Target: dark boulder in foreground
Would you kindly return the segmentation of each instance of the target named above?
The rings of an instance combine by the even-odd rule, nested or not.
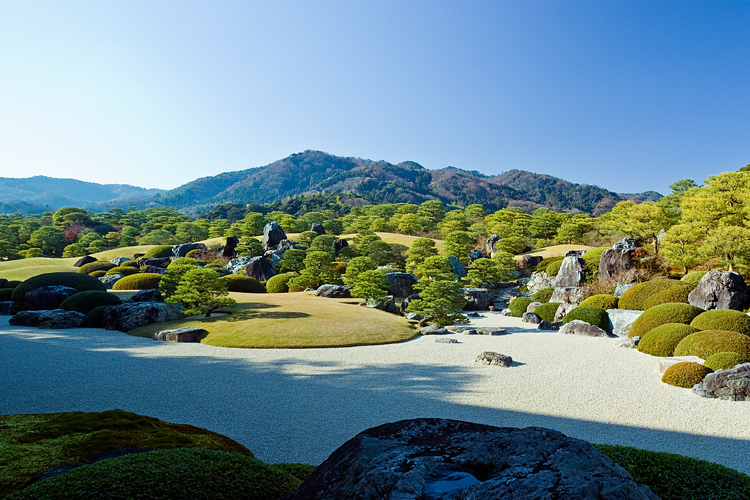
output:
[[[79,292],[75,288],[64,286],[55,285],[40,287],[30,291],[25,294],[25,309],[36,311],[43,310],[52,310],[57,309],[64,300]]]
[[[350,298],[351,296],[350,291],[351,287],[347,286],[331,284],[324,284],[319,287],[316,291],[315,295],[320,297],[335,298]]]
[[[289,500],[336,499],[427,500],[434,499],[470,500],[519,499],[634,500],[659,500],[647,486],[638,484],[627,471],[601,454],[588,442],[568,437],[557,431],[538,427],[504,428],[452,420],[430,418],[399,421],[366,430],[345,443],[314,471],[295,493],[289,496]]]
[[[86,316],[80,312],[57,309],[53,310],[33,311],[22,311],[13,316],[9,320],[9,324],[15,326],[23,326],[56,329],[63,329],[80,327]]]
[[[102,322],[105,329],[112,330],[117,330],[125,332],[138,327],[154,323],[158,323],[182,319],[182,314],[175,306],[161,302],[131,302],[112,307],[105,311]]]
[[[750,297],[747,292],[747,286],[740,274],[730,271],[711,270],[704,275],[699,284],[687,297],[690,304],[706,310],[717,309],[727,309],[742,310],[746,308],[750,302]]]

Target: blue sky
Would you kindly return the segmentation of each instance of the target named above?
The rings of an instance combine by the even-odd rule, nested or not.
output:
[[[306,149],[393,162],[412,160],[432,169],[449,166],[495,174],[517,168],[625,192],[656,190],[667,194],[670,182],[689,177],[700,181],[713,174],[750,164],[750,2],[744,1],[454,1],[237,1],[20,2],[0,0],[0,177],[25,177],[38,174],[170,189],[198,177],[263,165]]]

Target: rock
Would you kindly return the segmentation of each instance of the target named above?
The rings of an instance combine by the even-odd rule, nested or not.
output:
[[[291,242],[287,239],[282,239],[278,244],[276,247],[276,251],[281,253],[282,254],[289,250],[294,248],[296,244]]]
[[[497,234],[492,234],[487,240],[485,246],[485,253],[490,256],[494,255],[495,251],[495,247],[500,238]]]
[[[584,255],[587,250],[568,250],[564,255],[564,257],[581,257]]]
[[[613,249],[617,249],[634,250],[637,246],[636,239],[632,238],[625,237],[623,238],[612,246]]]
[[[167,270],[168,269],[160,267],[152,266],[145,266],[141,268],[142,273],[162,274],[166,274]]]
[[[248,264],[252,259],[257,257],[246,257],[240,257],[230,260],[225,266],[225,270],[230,274],[237,274],[240,270],[244,270]]]
[[[324,284],[319,287],[316,291],[315,295],[320,297],[333,298],[350,298],[351,296],[350,291],[351,287],[347,286],[338,285],[332,284]]]
[[[568,437],[558,431],[537,427],[519,428],[499,427],[446,419],[422,418],[385,424],[362,432],[341,446],[303,482],[300,488],[289,496],[288,500],[337,499],[420,500],[448,499],[453,500],[526,499],[626,500],[659,500],[648,487],[638,484],[627,471],[600,453],[588,442]]]
[[[153,335],[153,339],[170,342],[200,342],[200,340],[203,336],[208,334],[207,330],[200,328],[187,326],[181,328],[159,331]]]
[[[272,267],[277,266],[281,261],[283,257],[284,252],[277,250],[272,250],[265,252],[264,256],[270,263]]]
[[[425,335],[445,335],[450,333],[448,330],[442,327],[434,325],[429,325],[431,326],[424,327],[420,329],[420,334]]]
[[[522,322],[534,324],[538,324],[541,322],[541,318],[539,316],[532,312],[525,312],[522,316]]]
[[[182,319],[182,315],[176,306],[159,302],[129,302],[106,309],[103,316],[103,325],[105,329],[112,330],[117,330],[125,332],[138,327],[150,324]]]
[[[475,249],[470,252],[469,256],[470,260],[470,264],[475,261],[480,259],[487,258],[489,257],[483,252],[477,249]]]
[[[288,239],[284,231],[276,221],[272,221],[264,226],[263,237],[261,244],[263,250],[267,251],[275,248],[282,239]]]
[[[555,288],[549,302],[575,304],[579,304],[583,299],[583,289],[576,287],[559,287]]]
[[[137,264],[142,268],[149,266],[164,268],[168,267],[172,260],[171,258],[167,257],[161,258],[142,258],[137,260]]]
[[[457,343],[459,342],[455,339],[447,338],[439,338],[434,340],[437,343]]]
[[[634,284],[620,284],[615,288],[614,295],[615,297],[619,298],[629,289],[636,285]]]
[[[580,287],[585,281],[585,275],[583,268],[585,261],[579,257],[575,256],[569,256],[564,258],[561,266],[556,278],[555,283],[555,288]]]
[[[144,290],[141,290],[137,292],[128,299],[131,302],[163,302],[163,298],[157,289],[148,289]]]
[[[605,281],[613,278],[631,269],[632,265],[631,250],[627,249],[618,249],[613,248],[605,250],[602,254],[599,265],[599,277],[600,281]]]
[[[494,327],[481,327],[476,329],[478,335],[497,336],[503,335],[507,334],[507,330],[502,328]]]
[[[334,240],[333,244],[335,252],[338,255],[339,252],[344,248],[349,246],[348,241],[345,239],[342,238]]]
[[[8,315],[12,315],[13,314],[13,310],[14,302],[12,301],[0,301],[0,316]]]
[[[323,225],[319,223],[312,223],[310,231],[316,232],[319,235],[324,235],[325,233],[325,229]]]
[[[660,373],[664,373],[668,368],[675,364],[683,362],[692,362],[700,364],[704,364],[704,360],[696,356],[684,356],[680,357],[663,357],[657,358],[657,365]]]
[[[266,281],[277,273],[275,271],[272,267],[270,262],[265,257],[259,256],[250,258],[245,268],[244,274],[246,276],[254,278],[259,281]]]
[[[87,315],[74,311],[68,311],[61,309],[55,309],[51,310],[46,310],[22,311],[13,316],[9,320],[9,324],[15,326],[23,326],[44,328],[57,329],[76,328],[81,325]]]
[[[82,257],[74,264],[72,265],[75,267],[81,267],[86,264],[99,261],[96,258],[88,255]]]
[[[573,320],[564,325],[560,328],[559,332],[563,334],[568,334],[592,337],[608,337],[607,333],[597,326],[578,320]]]
[[[375,308],[387,312],[395,314],[399,314],[400,310],[395,304],[394,296],[390,295],[387,295],[384,300],[380,301],[373,299],[368,299],[366,302],[366,306],[371,308]]]
[[[562,303],[557,309],[553,319],[555,322],[562,321],[567,314],[578,306],[575,304],[566,303]]]
[[[538,326],[538,329],[543,330],[557,330],[560,328],[555,324],[549,322],[545,320],[541,320]]]
[[[544,259],[540,256],[522,255],[518,261],[518,265],[519,269],[529,269],[535,266]]]
[[[535,312],[536,308],[542,305],[542,303],[540,302],[531,302],[527,307],[527,308],[526,312],[531,313]]]
[[[414,300],[419,300],[420,298],[418,294],[412,294],[408,296],[402,301],[400,308],[402,316],[406,314],[406,310],[409,304],[410,303]]]
[[[137,262],[139,259],[140,258],[145,256],[145,253],[134,253],[133,260],[135,260]]]
[[[628,337],[630,329],[633,323],[644,311],[613,309],[608,309],[607,311],[610,323],[610,330],[615,336],[622,337]]]
[[[114,284],[126,275],[118,274],[109,275],[99,278],[100,280],[105,286],[108,290],[112,289]]]
[[[750,401],[750,363],[745,363],[729,369],[721,369],[707,375],[702,381],[693,387],[693,392],[703,397],[735,401]]]
[[[500,314],[503,316],[512,316],[512,312],[510,309],[506,308],[502,310],[501,310]]]
[[[188,243],[186,244],[175,245],[172,250],[173,256],[176,258],[186,257],[187,253],[193,250],[206,250],[207,248],[204,243]]]
[[[635,336],[636,337],[627,338],[620,340],[615,343],[615,346],[620,347],[631,348],[636,349],[640,341],[641,337]]]
[[[57,309],[64,300],[79,292],[74,288],[63,286],[43,286],[30,291],[25,294],[25,308],[30,311],[51,310]]]
[[[424,319],[425,318],[421,314],[409,312],[410,313],[405,313],[404,316],[407,320],[411,320],[420,321]]]
[[[222,257],[226,259],[231,259],[235,258],[237,253],[235,248],[239,245],[240,239],[236,236],[231,236],[226,238],[226,243],[222,251]]]
[[[126,257],[116,257],[112,259],[111,258],[111,262],[117,266],[123,265],[121,264],[128,261],[131,261],[131,259]]]
[[[706,310],[717,309],[725,309],[744,310],[750,303],[750,297],[747,292],[747,288],[743,279],[737,272],[729,271],[711,270],[704,275],[699,284],[687,297],[690,304]]]
[[[456,257],[451,256],[447,258],[452,262],[453,268],[453,273],[457,275],[460,278],[466,277],[467,273],[464,267]]]
[[[462,309],[466,311],[479,310],[488,310],[490,306],[494,306],[495,294],[487,288],[461,288],[460,290],[467,301],[467,303]]]
[[[509,288],[504,288],[496,290],[496,295],[495,304],[501,306],[501,308],[507,307],[511,300],[517,296],[519,288],[516,286]]]
[[[411,273],[399,272],[393,272],[385,274],[388,282],[388,294],[398,297],[407,297],[413,294],[413,285],[417,284],[418,281],[415,275]]]
[[[468,328],[463,330],[459,333],[461,333],[465,335],[477,335],[478,333],[476,329],[474,328]]]
[[[537,271],[532,273],[530,278],[526,285],[529,293],[533,294],[543,289],[554,288],[555,284],[556,276],[550,276],[544,271]]]
[[[504,355],[494,352],[489,351],[485,351],[476,357],[475,362],[485,365],[508,367],[512,366],[512,357]]]

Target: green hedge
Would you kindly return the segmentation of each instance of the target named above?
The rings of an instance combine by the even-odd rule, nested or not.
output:
[[[13,293],[14,288],[0,288],[0,301],[10,301]]]
[[[236,275],[229,275],[219,278],[227,282],[228,289],[230,292],[253,293],[266,293],[266,287],[257,280],[253,278],[234,274]]]
[[[103,306],[99,306],[94,308],[87,313],[85,318],[81,326],[83,328],[103,328],[103,322],[104,312],[108,309],[115,306],[109,305],[105,305]]]
[[[593,248],[586,251],[581,258],[585,261],[584,270],[586,274],[587,280],[592,281],[598,279],[599,275],[599,266],[602,254],[604,251],[609,249],[611,247],[596,247],[598,248]]]
[[[173,246],[169,245],[159,245],[154,247],[149,250],[144,254],[143,258],[157,258],[172,257],[173,255],[172,250]]]
[[[690,324],[692,320],[704,311],[700,308],[689,304],[675,303],[668,303],[659,305],[649,309],[639,316],[633,323],[629,332],[629,337],[633,337],[638,336],[643,338],[649,331],[658,326],[669,323],[673,323]]]
[[[750,316],[740,311],[721,309],[705,311],[696,317],[690,324],[695,327],[701,330],[724,330],[738,332],[746,335],[750,335]]]
[[[549,264],[546,269],[548,276],[557,276],[558,273],[562,265],[563,259],[559,259],[561,260],[554,261]]]
[[[531,298],[533,302],[548,303],[551,298],[555,288],[546,288],[541,290],[540,290],[533,294]]]
[[[120,264],[120,267],[133,267],[138,268],[139,266],[137,262],[133,260],[128,260],[130,261],[126,261]]]
[[[284,273],[272,276],[266,283],[266,289],[268,293],[287,293],[289,290],[288,281],[298,275],[295,273]]]
[[[646,310],[645,303],[650,297],[666,289],[677,286],[683,286],[686,284],[676,280],[662,279],[658,279],[642,283],[636,285],[624,292],[619,301],[619,308],[630,310]]]
[[[83,274],[89,274],[94,271],[106,271],[113,268],[117,267],[116,265],[110,262],[102,261],[98,261],[96,262],[92,262],[81,266],[77,272]]]
[[[603,330],[609,332],[610,330],[609,321],[609,317],[606,311],[602,309],[591,307],[584,307],[578,306],[578,307],[569,312],[563,319],[563,324],[566,324],[574,320],[579,320],[597,326]]]
[[[681,281],[697,286],[700,282],[703,277],[708,271],[692,271],[687,274],[680,279]]]
[[[106,275],[106,271],[102,270],[98,270],[100,271],[94,271],[88,274],[90,276],[98,278],[103,277]]]
[[[737,365],[750,362],[750,358],[733,352],[719,352],[709,356],[705,361],[703,365],[714,371],[721,369],[730,369]]]
[[[158,288],[159,283],[163,275],[156,273],[140,273],[124,277],[114,283],[113,290],[145,290]]]
[[[547,321],[551,323],[554,322],[554,317],[558,309],[561,304],[548,302],[543,304],[535,309],[534,313],[538,315],[541,319]]]
[[[67,298],[60,304],[60,308],[69,311],[76,311],[85,314],[89,313],[93,309],[100,306],[112,306],[120,304],[122,302],[116,295],[101,291],[83,291],[75,294]]]
[[[678,323],[668,323],[656,327],[647,332],[640,340],[637,347],[638,351],[654,356],[661,357],[668,357],[672,356],[676,347],[682,339],[700,330],[689,325]]]
[[[695,288],[692,284],[684,283],[679,285],[670,287],[664,290],[658,292],[652,295],[645,301],[644,306],[646,310],[661,304],[668,303],[688,303],[688,294]]]
[[[674,356],[696,356],[705,360],[712,355],[723,352],[732,352],[740,355],[744,357],[750,357],[750,337],[736,332],[717,330],[708,330],[694,333],[684,338],[676,347],[674,352]]]
[[[74,288],[80,292],[82,291],[95,290],[106,291],[106,286],[98,279],[85,274],[60,272],[62,273],[46,273],[35,276],[26,280],[14,289],[11,299],[22,305],[25,303],[25,294],[37,288],[48,286],[65,286]]]
[[[593,307],[605,310],[610,309],[616,309],[618,305],[618,298],[613,295],[607,294],[599,294],[588,297],[579,304],[579,307]]]
[[[130,276],[128,275],[136,274],[140,272],[140,268],[136,267],[126,266],[115,267],[110,269],[106,271],[105,276],[108,276],[116,274],[121,274],[125,276]]]
[[[691,388],[703,380],[703,378],[712,371],[699,363],[691,362],[680,362],[669,367],[664,373],[661,381],[673,386],[684,388]]]
[[[524,297],[520,296],[513,299],[509,304],[509,308],[513,317],[522,317],[527,310],[529,304],[533,301],[531,297]]]

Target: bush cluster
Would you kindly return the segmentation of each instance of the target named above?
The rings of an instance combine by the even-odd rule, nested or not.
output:
[[[676,347],[674,352],[674,356],[696,356],[705,360],[712,355],[723,352],[730,352],[738,354],[745,357],[750,357],[750,336],[735,332],[720,330],[708,330],[694,333],[684,338]]]
[[[69,311],[76,311],[84,314],[88,314],[93,309],[100,306],[112,306],[120,304],[121,300],[115,295],[104,291],[83,291],[75,294],[67,298],[60,304],[60,308]]]
[[[548,302],[537,307],[534,313],[538,315],[541,319],[547,321],[551,323],[554,322],[554,317],[561,303],[553,302]]]
[[[85,274],[89,274],[95,271],[106,271],[117,266],[110,262],[101,261],[97,261],[86,264],[82,266],[78,269],[78,273]]]
[[[574,320],[579,320],[596,326],[607,332],[610,332],[609,317],[605,310],[593,307],[583,307],[579,306],[568,313],[563,319],[563,324],[566,324]]]
[[[668,323],[656,327],[647,332],[641,339],[638,344],[637,349],[641,352],[654,356],[661,357],[668,357],[672,356],[677,345],[686,337],[701,330],[688,325],[679,323]]]
[[[649,331],[658,326],[670,323],[690,324],[692,320],[704,311],[700,308],[689,304],[675,303],[668,303],[659,305],[649,309],[639,316],[633,323],[629,332],[629,337],[633,337],[638,336],[643,338]]]
[[[532,295],[532,301],[535,302],[548,303],[551,298],[555,288],[546,288],[538,291]]]
[[[680,279],[681,281],[697,286],[700,282],[703,277],[708,271],[692,271],[687,274]]]
[[[28,279],[23,282],[15,288],[10,299],[22,305],[25,303],[25,296],[28,292],[40,287],[49,286],[65,286],[73,288],[79,291],[97,290],[102,291],[106,291],[106,286],[96,278],[85,274],[60,272],[62,273],[47,273],[38,275]]]
[[[690,324],[700,330],[723,330],[741,333],[746,335],[750,335],[750,316],[740,311],[721,309],[711,310],[702,313],[692,320]]]
[[[143,256],[143,258],[157,258],[172,257],[173,255],[172,250],[173,246],[169,245],[157,245],[146,252]]]
[[[268,293],[287,293],[289,290],[289,286],[288,284],[289,280],[296,276],[296,273],[285,273],[281,274],[278,274],[270,278],[269,279],[266,284],[266,289]]]
[[[719,352],[709,356],[705,361],[703,365],[714,371],[721,369],[730,369],[737,365],[750,362],[750,358],[744,356],[733,352]]]
[[[266,293],[266,287],[257,280],[251,277],[248,277],[234,274],[236,275],[227,275],[219,278],[227,282],[227,287],[230,292],[251,293]]]
[[[127,276],[141,272],[140,269],[136,267],[126,266],[119,266],[110,269],[106,271],[105,276],[108,276],[116,274],[121,274]]]
[[[661,279],[657,279],[650,281],[644,282],[636,285],[624,292],[619,301],[619,308],[630,310],[646,310],[645,303],[650,297],[662,291],[675,286],[683,286],[686,284],[677,280]]]
[[[593,307],[605,310],[610,309],[616,309],[618,305],[618,298],[613,295],[607,294],[596,294],[598,295],[593,295],[587,298],[580,303],[578,307]]]
[[[581,258],[585,261],[584,270],[588,280],[592,281],[598,279],[599,273],[599,266],[602,255],[604,251],[609,249],[611,247],[596,247],[598,248],[593,248],[586,251]]]
[[[663,373],[662,381],[670,385],[683,388],[691,388],[703,380],[703,378],[712,371],[699,363],[691,362],[681,362],[671,366]]]
[[[688,303],[688,294],[694,289],[693,285],[686,283],[679,283],[681,284],[659,291],[651,296],[645,301],[644,306],[646,310],[655,306],[666,303]]]
[[[527,310],[529,304],[533,301],[531,297],[522,297],[520,296],[513,299],[509,304],[509,308],[513,317],[522,317]]]
[[[161,281],[162,275],[157,273],[140,273],[124,277],[114,283],[113,290],[146,290],[158,288],[159,282]]]

